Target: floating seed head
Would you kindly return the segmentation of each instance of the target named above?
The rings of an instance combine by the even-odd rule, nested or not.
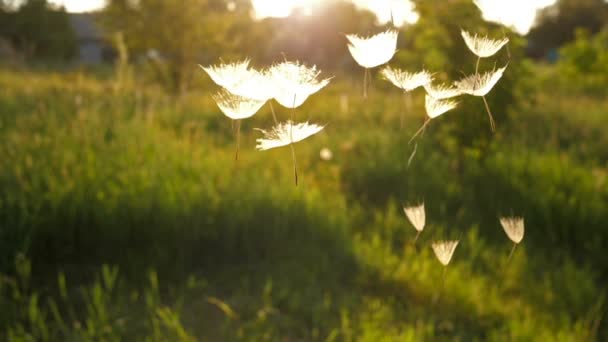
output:
[[[386,63],[392,59],[396,51],[397,43],[398,31],[393,30],[389,30],[370,37],[362,37],[352,34],[346,36],[349,42],[348,44],[348,48],[355,61],[361,66],[368,69],[373,68]]]
[[[484,58],[492,56],[498,52],[501,48],[509,42],[509,38],[497,39],[493,39],[486,37],[488,36],[483,37],[476,34],[472,35],[466,31],[462,30],[461,34],[468,48],[476,55],[481,58]]]
[[[425,97],[425,107],[427,115],[432,119],[437,117],[455,108],[458,104],[458,102],[451,100],[438,100],[427,94]]]
[[[524,219],[521,217],[504,217],[500,218],[500,222],[505,232],[511,241],[515,243],[515,244],[519,244],[523,239],[524,235]]]
[[[432,243],[432,248],[436,256],[441,263],[446,267],[450,262],[454,252],[459,242],[458,240],[449,241],[437,241]]]
[[[228,117],[234,120],[249,118],[258,112],[260,108],[264,105],[266,101],[260,101],[236,95],[232,94],[226,90],[222,90],[213,96],[212,97],[222,112]]]
[[[428,72],[424,70],[420,72],[412,73],[398,69],[389,66],[384,68],[381,72],[382,76],[387,80],[397,87],[407,92],[411,91],[419,87],[424,86],[428,84],[432,81],[432,75]]]
[[[266,150],[287,145],[301,141],[321,131],[325,127],[314,124],[308,124],[308,122],[294,124],[290,121],[278,124],[269,131],[258,129],[257,130],[263,133],[264,137],[256,140],[258,143],[256,147],[259,150]]]
[[[463,93],[471,95],[480,97],[484,96],[488,94],[503,75],[503,74],[507,67],[503,67],[493,71],[482,74],[474,74],[466,77],[454,83],[457,88]]]
[[[302,105],[309,96],[317,92],[329,84],[330,79],[318,79],[320,72],[315,66],[309,67],[297,62],[282,62],[271,67],[268,71],[268,76],[274,85],[275,95],[275,99],[283,106],[289,108],[296,108]]]
[[[425,210],[424,203],[417,206],[407,207],[403,208],[406,215],[410,222],[419,233],[424,229],[425,225]]]
[[[423,86],[428,95],[432,97],[437,100],[447,99],[462,95],[461,91],[455,87],[442,84],[434,85],[431,83],[429,83]]]

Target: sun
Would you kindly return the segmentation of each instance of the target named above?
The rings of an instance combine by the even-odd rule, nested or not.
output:
[[[322,0],[252,0],[252,5],[255,11],[256,17],[260,18],[271,17],[288,17],[292,11],[297,8],[302,9],[306,12],[310,12],[313,6]]]

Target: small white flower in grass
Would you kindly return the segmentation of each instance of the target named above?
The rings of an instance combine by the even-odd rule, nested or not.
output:
[[[461,34],[466,44],[470,51],[480,58],[486,58],[494,55],[504,46],[509,42],[509,38],[496,39],[492,39],[485,36],[472,35],[468,32],[462,29]]]
[[[439,100],[427,94],[425,97],[425,109],[427,114],[430,119],[433,119],[457,107],[458,102],[451,100]]]
[[[446,241],[436,241],[432,243],[432,248],[437,258],[441,263],[442,265],[447,266],[450,262],[457,246],[459,242],[458,240],[454,240],[450,241],[444,240]]]
[[[252,71],[248,69],[250,61],[247,59],[240,62],[214,65],[206,67],[199,65],[210,77],[216,84],[229,90],[239,84],[245,79],[251,77]]]
[[[463,93],[475,96],[482,97],[490,122],[491,130],[495,132],[495,124],[494,119],[486,99],[485,97],[493,88],[503,75],[504,71],[506,70],[506,66],[496,70],[482,74],[475,73],[475,74],[468,76],[454,83],[457,88]]]
[[[502,77],[506,67],[504,67],[493,71],[482,74],[474,74],[466,77],[454,83],[458,90],[466,94],[475,96],[482,97],[488,94]]]
[[[434,85],[431,83],[427,83],[429,84],[424,85],[424,88],[428,95],[429,95],[435,99],[439,100],[451,98],[456,97],[462,95],[462,93],[457,87],[450,86],[443,84]]]
[[[432,81],[432,75],[428,72],[424,70],[420,72],[412,73],[398,69],[389,66],[384,68],[381,72],[382,76],[387,80],[397,87],[407,92],[411,91],[419,87],[424,86],[428,84]]]
[[[390,61],[395,54],[397,45],[398,31],[390,29],[386,31],[370,37],[363,37],[353,34],[346,35],[349,42],[348,48],[355,61],[361,66],[367,69],[376,67],[384,64]]]
[[[238,120],[248,118],[256,114],[266,101],[261,101],[233,94],[225,90],[223,90],[212,96],[212,97],[222,112],[228,117],[234,120]]]
[[[518,244],[523,240],[524,234],[524,219],[520,217],[504,217],[500,218],[500,222],[505,232],[511,241]]]
[[[510,260],[517,245],[523,240],[525,228],[524,227],[524,219],[521,217],[500,217],[500,222],[505,232],[509,238],[513,243],[513,248],[512,248],[507,261]]]
[[[268,71],[268,76],[274,85],[275,90],[275,94],[274,98],[283,106],[289,108],[296,108],[302,105],[309,96],[317,92],[329,84],[330,79],[319,79],[320,72],[315,66],[309,67],[298,62],[282,62],[271,67]]]
[[[263,133],[264,137],[256,140],[258,144],[256,147],[259,150],[268,150],[270,149],[284,146],[301,141],[319,132],[324,129],[324,126],[320,126],[315,124],[309,124],[308,122],[293,124],[290,120],[284,123],[280,123],[268,131],[261,129],[255,129]]]

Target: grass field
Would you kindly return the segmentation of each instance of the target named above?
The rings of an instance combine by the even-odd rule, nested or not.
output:
[[[407,142],[424,120],[422,93],[414,93],[408,109],[402,95],[377,79],[368,101],[360,97],[360,79],[339,78],[295,112],[297,118],[327,125],[323,132],[295,145],[300,173],[300,186],[294,185],[290,148],[255,152],[256,129],[273,125],[268,105],[243,124],[239,161],[234,160],[234,140],[231,123],[213,104],[207,83],[175,100],[153,86],[129,87],[82,72],[59,73],[1,70],[0,83],[0,340],[19,341],[428,341],[584,341],[608,339],[606,319],[608,215],[608,136],[608,101],[557,90],[531,92],[528,99],[503,110],[496,107],[498,131],[492,136],[479,99],[463,99],[465,111],[446,114],[433,122],[416,144]],[[506,259],[512,246],[497,220],[504,215],[524,215],[527,235],[508,263]],[[461,239],[441,287],[443,268],[432,253],[431,240]],[[414,245],[416,232],[403,215],[402,206],[425,201],[428,225]],[[318,156],[323,147],[333,151],[333,159],[326,161]],[[274,104],[281,119],[290,113]]]

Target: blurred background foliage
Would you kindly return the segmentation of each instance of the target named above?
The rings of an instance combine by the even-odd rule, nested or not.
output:
[[[416,144],[408,141],[424,120],[423,91],[404,95],[375,74],[369,99],[360,97],[363,73],[348,54],[344,33],[374,34],[392,25],[378,23],[375,15],[344,1],[324,1],[311,16],[298,10],[287,18],[253,19],[249,1],[197,0],[109,1],[104,10],[90,14],[111,49],[104,64],[84,65],[77,61],[82,38],[72,29],[70,13],[43,0],[5,1],[0,5],[0,340],[17,341],[243,341],[415,341],[428,340],[605,341],[608,337],[606,320],[608,215],[607,60],[607,3],[594,0],[560,0],[540,12],[535,25],[526,36],[485,20],[471,0],[413,0],[419,20],[401,27],[397,53],[390,64],[411,71],[426,68],[445,84],[474,72],[475,60],[460,37],[460,29],[510,39],[509,48],[480,63],[481,72],[508,65],[504,77],[487,97],[499,127],[492,133],[480,98],[463,97],[458,109],[434,120]],[[283,149],[255,152],[256,127],[267,128],[273,123],[267,106],[244,124],[242,158],[235,164],[232,126],[210,99],[216,89],[198,66],[247,58],[258,68],[287,59],[318,65],[324,76],[335,76],[330,85],[298,109],[298,117],[327,125],[324,131],[296,146],[302,178],[299,188],[293,185],[289,153]],[[497,220],[503,215],[523,215],[526,221],[526,237],[508,263],[510,244]],[[439,297],[442,269],[431,253],[431,240],[461,239]],[[428,225],[417,242],[401,207],[425,201]],[[332,159],[320,157],[322,148],[332,151]],[[278,115],[285,119],[289,112],[279,108]]]

